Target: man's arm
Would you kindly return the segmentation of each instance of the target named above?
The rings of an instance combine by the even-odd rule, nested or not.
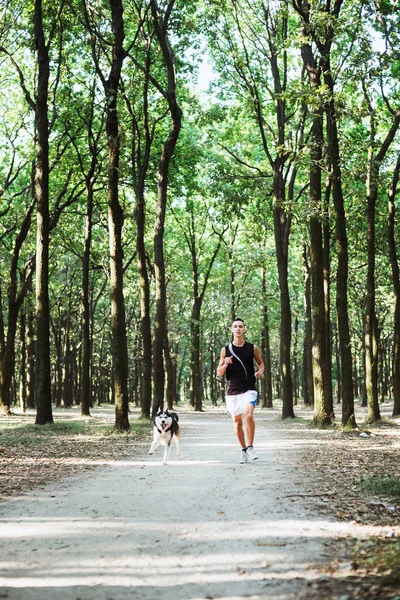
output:
[[[262,378],[264,373],[264,363],[261,356],[260,352],[257,346],[255,344],[254,346],[254,357],[257,363],[258,367],[258,371],[256,372],[255,373],[255,377],[258,378]]]
[[[221,376],[225,375],[227,368],[231,363],[232,365],[232,357],[227,357],[225,348],[224,346],[221,350],[220,359],[217,369],[217,376]]]

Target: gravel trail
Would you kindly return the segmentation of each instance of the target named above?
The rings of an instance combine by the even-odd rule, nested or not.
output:
[[[239,448],[234,436],[231,420],[221,411],[211,410],[201,414],[180,411],[182,458],[177,460],[173,446],[168,466],[162,466],[163,448],[159,448],[153,456],[147,456],[148,446],[139,446],[131,460],[113,462],[87,474],[72,476],[8,501],[0,506],[0,539],[3,547],[0,564],[0,598],[31,600],[135,600],[260,599],[287,600],[320,597],[314,589],[325,575],[325,568],[336,556],[335,539],[349,535],[349,525],[319,516],[308,507],[307,496],[311,489],[302,471],[297,451],[306,441],[283,428],[274,429],[258,408],[255,413],[257,426],[255,446],[261,458],[249,464],[239,465]],[[343,573],[347,564],[339,565]]]

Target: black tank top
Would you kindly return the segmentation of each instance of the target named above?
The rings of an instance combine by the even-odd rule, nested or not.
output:
[[[231,365],[229,365],[226,371],[226,378],[228,381],[227,395],[231,395],[242,394],[249,390],[256,390],[255,382],[254,359],[254,345],[246,341],[243,346],[236,346],[232,343],[233,351],[241,360],[247,372],[247,378],[244,368],[238,359],[233,356],[233,361]],[[232,355],[228,344],[225,348],[226,356],[228,357]]]

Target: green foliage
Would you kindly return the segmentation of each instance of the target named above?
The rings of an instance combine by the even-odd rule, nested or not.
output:
[[[110,421],[105,419],[97,418],[78,417],[74,416],[73,420],[65,420],[61,419],[51,424],[42,425],[38,426],[31,423],[22,424],[19,418],[15,419],[11,417],[2,420],[0,428],[0,444],[4,446],[18,444],[30,446],[48,442],[52,440],[62,441],[68,438],[115,437],[121,435],[114,428],[110,426]],[[144,437],[149,434],[150,426],[150,422],[145,420],[131,420],[131,426],[130,431],[124,435]]]
[[[316,209],[309,200],[310,125],[312,111],[332,100],[325,82],[315,91],[309,90],[301,59],[301,45],[315,34],[322,43],[334,39],[330,55],[338,129],[350,260],[349,304],[352,344],[357,355],[362,352],[366,270],[366,180],[370,149],[376,151],[390,127],[400,99],[400,16],[389,1],[344,3],[338,18],[325,12],[320,1],[310,1],[310,28],[305,30],[291,2],[268,3],[221,0],[190,2],[177,0],[171,18],[170,39],[176,59],[179,104],[183,112],[183,126],[171,165],[165,238],[170,345],[184,374],[189,372],[188,344],[193,296],[193,272],[189,242],[195,243],[200,286],[204,284],[208,266],[220,235],[223,241],[205,290],[201,327],[204,371],[209,367],[212,347],[226,343],[231,308],[246,320],[251,340],[259,345],[265,304],[268,308],[273,361],[279,356],[280,310],[273,209],[277,201],[272,178],[276,158],[284,158],[285,197],[279,198],[285,217],[291,220],[288,273],[292,313],[300,320],[297,347],[301,348],[304,325],[304,280],[301,251],[308,242],[308,222]],[[90,36],[84,25],[81,1],[74,0],[59,7],[45,2],[45,25],[51,60],[49,116],[51,124],[50,147],[51,260],[50,287],[52,331],[52,364],[56,372],[65,359],[67,337],[78,368],[81,338],[80,323],[81,271],[89,176],[93,189],[93,224],[90,269],[90,300],[93,313],[93,386],[104,383],[108,390],[111,377],[108,226],[107,219],[107,139],[103,85],[94,66]],[[170,125],[164,93],[167,85],[162,55],[157,44],[147,3],[124,2],[126,52],[118,103],[121,137],[120,202],[124,212],[124,281],[132,391],[137,389],[136,370],[141,367],[140,290],[137,281],[135,208],[138,174],[145,158],[146,134],[152,142],[145,183],[146,251],[149,268],[152,316],[155,300],[152,260],[158,162]],[[2,282],[4,330],[7,334],[6,289],[18,230],[34,194],[32,168],[35,155],[34,103],[37,72],[32,16],[33,2],[9,1],[3,11],[0,32],[0,215],[0,277]],[[381,339],[390,346],[393,335],[393,292],[386,240],[387,196],[399,147],[398,137],[382,165],[376,220],[376,303]],[[98,0],[88,3],[93,31],[100,34],[96,48],[99,70],[108,73],[111,58],[108,43],[111,33],[108,2]],[[19,281],[22,287],[26,266],[35,253],[36,222],[34,217],[18,258]],[[214,77],[209,94],[200,94],[195,83],[202,59],[213,62]],[[335,296],[336,251],[333,206],[323,215],[331,234],[331,295]],[[267,274],[267,293],[264,299],[261,285],[263,268]],[[25,307],[32,311],[34,289],[29,291]],[[322,169],[327,176],[329,171],[324,144]],[[323,50],[312,43],[318,59]],[[369,94],[369,107],[362,85]],[[332,301],[332,322],[336,312]],[[284,110],[283,124],[278,120]]]
[[[400,498],[400,478],[395,475],[386,474],[382,475],[372,475],[361,480],[360,485],[361,490],[367,493],[378,496],[383,496],[398,499]]]
[[[398,583],[400,580],[400,570],[398,557],[400,550],[400,540],[396,539],[380,539],[375,538],[357,543],[352,563],[359,569],[365,569],[370,572],[378,574],[381,578],[382,584],[389,583]]]

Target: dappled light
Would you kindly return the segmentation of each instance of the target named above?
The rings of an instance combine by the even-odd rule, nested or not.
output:
[[[0,545],[0,600],[400,600],[400,268],[399,202],[400,186],[400,15],[398,0],[66,0],[0,0]]]
[[[349,551],[356,542],[400,534],[400,528],[394,525],[357,522],[318,512],[319,494],[331,501],[332,489],[316,488],[312,472],[301,468],[305,453],[333,442],[324,433],[306,427],[305,420],[301,429],[277,421],[273,413],[256,410],[258,460],[248,465],[238,465],[238,448],[230,419],[215,408],[196,416],[182,406],[179,410],[182,430],[182,458],[178,459],[172,454],[168,465],[162,465],[162,452],[147,457],[148,444],[142,443],[125,459],[89,461],[97,470],[78,474],[10,499],[1,509],[0,544],[7,544],[8,552],[0,562],[0,584],[11,598],[18,598],[19,589],[26,599],[34,599],[36,594],[47,600],[55,593],[67,598],[129,598],[133,589],[135,600],[150,600],[159,594],[166,599],[180,597],[190,600],[210,596],[218,598],[241,598],[250,593],[258,597],[289,600],[299,594],[312,594],[329,571],[329,581],[340,585],[352,571]],[[347,548],[342,558],[332,564],[338,546]]]

